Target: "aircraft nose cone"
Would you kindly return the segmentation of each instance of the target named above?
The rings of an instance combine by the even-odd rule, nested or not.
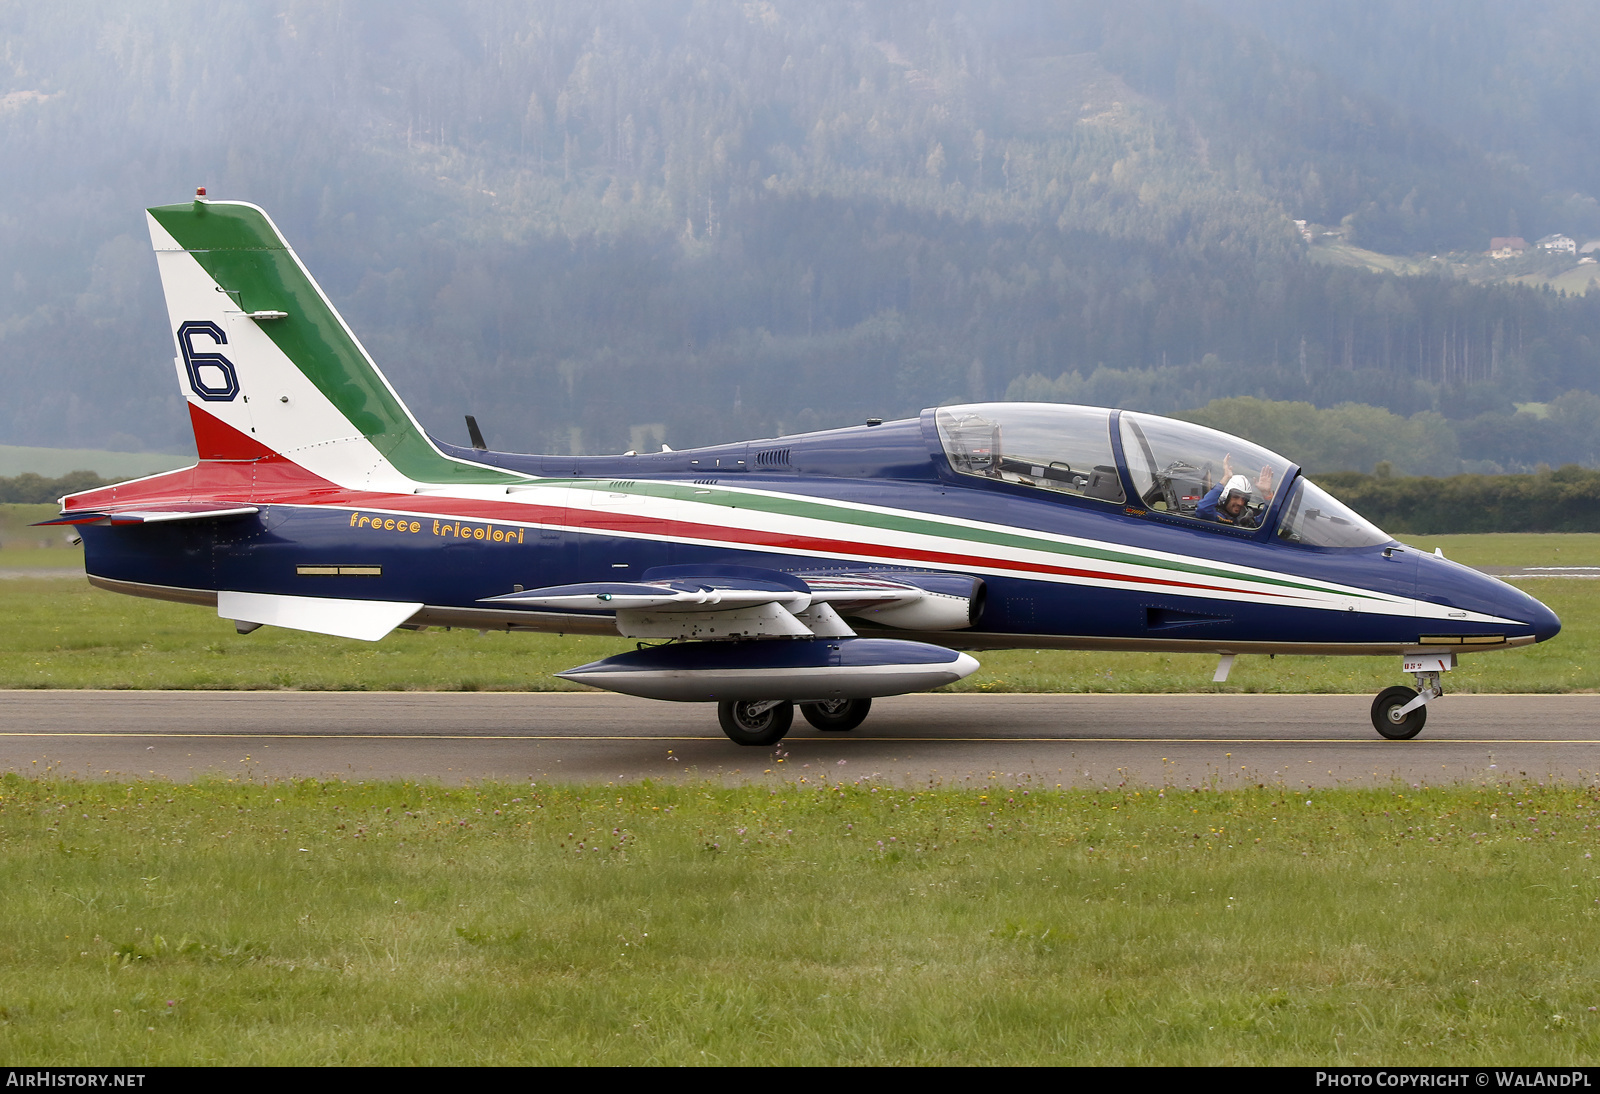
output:
[[[1534,630],[1536,641],[1543,642],[1555,637],[1561,631],[1561,621],[1552,610],[1541,602],[1534,600],[1534,604],[1536,609],[1529,621]]]
[[[1492,578],[1488,578],[1498,586],[1491,613],[1509,618],[1525,621],[1526,626],[1532,629],[1536,642],[1543,642],[1556,636],[1561,631],[1561,621],[1549,607],[1520,589]]]
[[[1416,582],[1420,600],[1494,617],[1507,622],[1500,625],[1508,637],[1525,636],[1531,630],[1536,641],[1543,642],[1556,636],[1561,631],[1561,621],[1547,606],[1509,582],[1444,559],[1422,555]]]

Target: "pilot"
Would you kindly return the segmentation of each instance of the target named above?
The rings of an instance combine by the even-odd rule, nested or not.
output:
[[[1236,474],[1213,487],[1200,501],[1196,510],[1196,516],[1203,519],[1221,523],[1251,528],[1256,526],[1246,507],[1251,492],[1249,483],[1245,476]]]
[[[1215,486],[1202,498],[1197,507],[1196,516],[1202,519],[1252,529],[1259,526],[1259,515],[1251,512],[1247,507],[1252,491],[1251,482],[1242,474],[1233,473],[1230,462],[1225,457],[1224,464],[1225,480]],[[1269,503],[1273,495],[1271,466],[1263,466],[1257,479],[1256,488]]]

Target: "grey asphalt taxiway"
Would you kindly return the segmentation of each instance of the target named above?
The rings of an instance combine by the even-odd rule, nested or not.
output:
[[[867,723],[849,734],[820,734],[796,716],[794,732],[777,747],[741,748],[722,736],[710,705],[661,703],[601,693],[400,693],[0,691],[0,771],[84,778],[192,779],[206,777],[547,781],[846,779],[874,777],[899,783],[958,785],[992,777],[1050,785],[1334,785],[1554,779],[1589,782],[1600,774],[1600,695],[1448,695],[1432,706],[1427,728],[1412,742],[1383,741],[1369,725],[1370,697],[1353,695],[917,695],[878,700]]]

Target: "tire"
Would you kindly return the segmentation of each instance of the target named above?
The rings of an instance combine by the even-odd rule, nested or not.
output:
[[[832,700],[831,701],[805,704],[800,709],[807,722],[820,731],[841,732],[852,730],[860,725],[866,718],[871,708],[871,699]]]
[[[1374,727],[1381,736],[1391,740],[1408,740],[1418,736],[1426,721],[1427,707],[1423,706],[1412,711],[1399,721],[1394,720],[1394,712],[1417,697],[1418,691],[1406,686],[1392,686],[1378,693],[1371,707],[1371,719]]]
[[[738,700],[718,702],[718,720],[725,734],[737,744],[747,746],[764,746],[776,744],[789,732],[793,718],[793,703],[785,701],[758,713],[752,713],[752,709],[765,701]]]

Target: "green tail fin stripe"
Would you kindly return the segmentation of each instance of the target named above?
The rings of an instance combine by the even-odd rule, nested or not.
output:
[[[196,202],[150,208],[149,213],[247,311],[284,310],[288,318],[261,324],[267,335],[340,412],[383,453],[398,471],[417,481],[445,484],[477,484],[526,481],[525,476],[448,459],[434,447],[264,214],[252,205]]]

